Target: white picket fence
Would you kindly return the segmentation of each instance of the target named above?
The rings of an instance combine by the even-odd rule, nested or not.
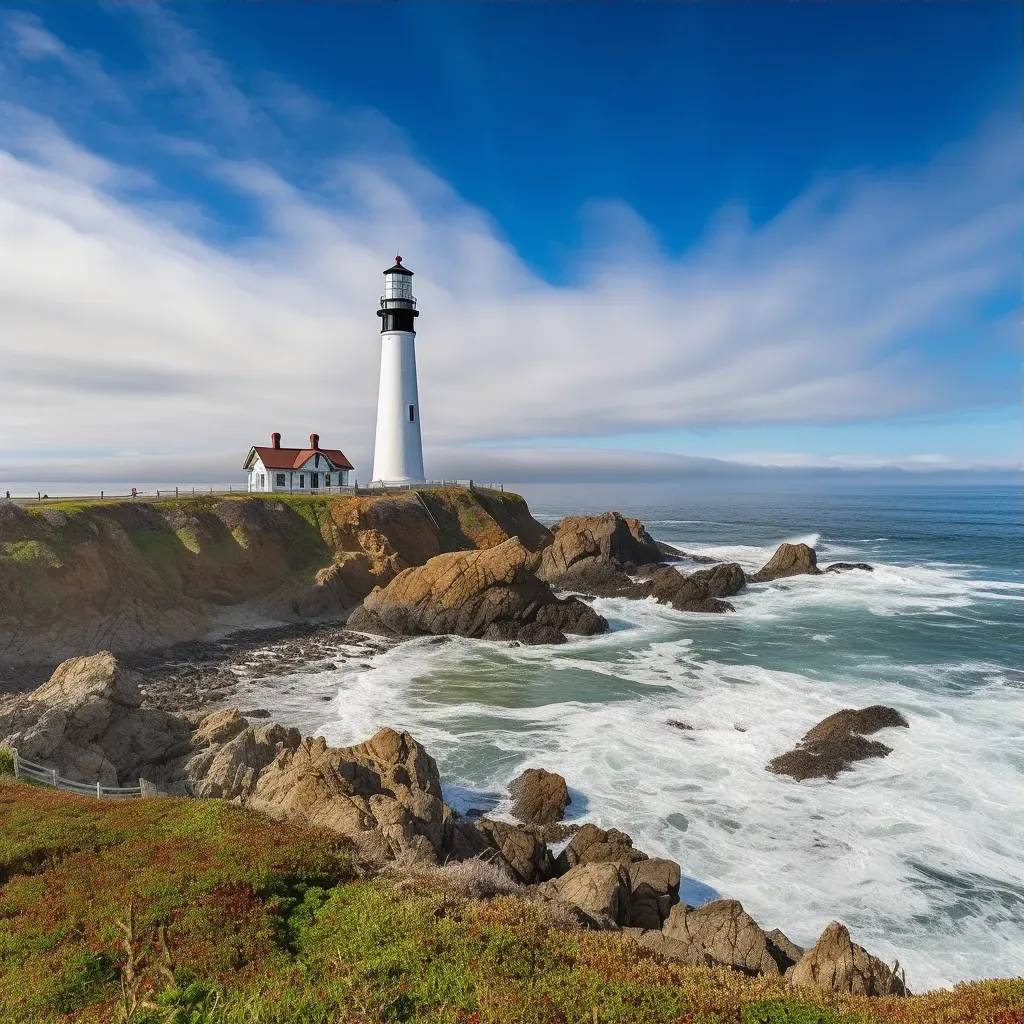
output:
[[[98,798],[125,799],[158,796],[157,789],[153,784],[141,779],[138,786],[126,787],[107,787],[98,782],[94,785],[75,781],[60,776],[55,769],[38,764],[21,756],[16,748],[11,749],[15,778],[23,778],[58,789],[82,795],[94,796]]]

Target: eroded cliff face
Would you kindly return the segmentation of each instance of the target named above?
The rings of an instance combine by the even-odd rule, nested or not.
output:
[[[205,497],[159,502],[58,504],[31,509],[0,501],[0,663],[49,662],[106,649],[122,652],[158,647],[220,629],[257,626],[315,616],[341,616],[375,587],[388,582],[399,572],[443,552],[492,547],[516,535],[533,552],[550,542],[550,533],[533,519],[521,496],[497,492],[447,489],[372,497],[242,496],[235,498]]]

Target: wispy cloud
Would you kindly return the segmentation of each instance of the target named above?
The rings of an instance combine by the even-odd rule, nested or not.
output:
[[[422,312],[418,342],[424,430],[429,446],[460,467],[485,456],[463,445],[484,441],[529,448],[533,441],[693,426],[858,420],[1016,398],[1017,385],[990,364],[1006,341],[984,318],[1016,286],[1020,149],[1016,126],[998,116],[924,167],[822,179],[771,222],[753,228],[740,207],[712,215],[705,239],[678,259],[662,254],[652,231],[623,203],[597,203],[584,210],[590,240],[573,283],[556,287],[530,271],[488,217],[410,155],[397,130],[371,111],[334,111],[290,83],[266,76],[245,89],[213,53],[157,5],[140,5],[117,16],[140,17],[153,62],[148,75],[122,84],[93,55],[76,53],[24,14],[7,18],[0,141],[0,352],[7,392],[0,422],[0,450],[39,460],[54,452],[240,453],[273,428],[299,439],[315,429],[369,470],[378,359],[375,308],[383,269],[398,239],[413,269]],[[122,109],[120,124],[132,124],[131,156],[94,151],[79,141],[90,113],[80,102],[64,107],[51,87],[33,94],[24,83],[41,79],[49,62]],[[219,213],[225,203],[248,211],[245,227],[228,230]],[[180,120],[177,130],[150,110],[169,99]]]

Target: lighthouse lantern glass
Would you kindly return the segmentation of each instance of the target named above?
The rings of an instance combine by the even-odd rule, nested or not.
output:
[[[384,294],[386,299],[412,299],[412,281],[411,277],[401,274],[386,274],[385,281],[385,292]]]

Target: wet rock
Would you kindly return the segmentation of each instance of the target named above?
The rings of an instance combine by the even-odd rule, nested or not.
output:
[[[580,563],[587,563],[592,567],[599,565],[612,566],[617,569],[628,562],[636,566],[663,561],[665,556],[640,520],[623,517],[618,511],[596,516],[567,516],[554,526],[552,543],[542,550],[538,576],[557,586],[562,586],[561,579]]]
[[[788,775],[799,781],[814,778],[836,778],[839,773],[850,768],[856,761],[877,757],[886,757],[893,749],[880,741],[869,740],[865,737],[883,728],[909,727],[907,720],[896,709],[886,706],[876,705],[861,709],[846,709],[829,716],[805,734],[796,748],[773,759],[767,767],[770,772]]]
[[[511,813],[524,823],[544,825],[560,821],[564,816],[565,809],[571,802],[565,781],[561,775],[544,770],[532,768],[526,770],[510,784],[510,792],[514,799]]]
[[[790,962],[736,900],[716,900],[696,909],[680,902],[673,907],[663,927],[664,936],[690,948],[690,962],[700,962],[729,967],[749,975],[780,975],[784,963],[787,967]]]
[[[668,720],[666,724],[673,728],[683,731],[694,731],[694,727],[683,721],[672,719],[674,720]]]
[[[352,629],[398,636],[450,634],[481,638],[520,639],[518,632],[531,623],[561,632],[588,635],[608,630],[607,622],[583,602],[573,597],[560,602],[549,586],[534,574],[535,559],[516,537],[489,549],[440,554],[422,566],[403,570],[387,587],[375,589],[348,621]]]
[[[837,572],[841,572],[853,570],[873,571],[873,566],[866,563],[859,563],[837,562],[827,566],[821,571],[824,573]]]
[[[834,920],[825,930],[813,948],[803,955],[785,979],[795,987],[808,987],[822,989],[831,992],[866,996],[909,995],[904,980],[878,958],[870,954],[862,947],[852,942],[848,928]]]
[[[562,591],[571,591],[593,597],[636,597],[636,584],[624,568],[619,569],[616,565],[604,562],[597,558],[588,558],[574,564],[566,571],[551,581],[553,586]]]
[[[650,577],[648,583],[648,593],[661,603],[670,605],[680,611],[722,612],[732,610],[732,605],[721,599],[738,593],[747,585],[742,567],[735,563],[724,563],[705,570],[699,570],[685,575],[668,566]]]
[[[755,574],[749,577],[749,582],[756,583],[770,581],[802,574],[821,574],[817,566],[815,549],[801,543],[797,544],[783,543],[777,549],[770,560]]]

